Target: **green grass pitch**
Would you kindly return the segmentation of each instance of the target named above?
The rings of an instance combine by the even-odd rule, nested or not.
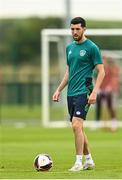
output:
[[[88,136],[90,144],[92,151],[92,155],[95,161],[96,167],[94,170],[84,171],[74,173],[72,172],[68,172],[68,168],[69,168],[73,165],[75,158],[74,137],[71,129],[69,128],[51,129],[47,128],[27,126],[23,128],[17,128],[9,126],[0,126],[0,179],[107,179],[111,178],[112,179],[122,179],[122,129],[120,129],[114,133],[106,130],[102,130],[92,131],[90,129],[86,129],[86,133]],[[33,165],[33,161],[35,156],[40,153],[48,153],[52,157],[54,164],[53,168],[48,172],[38,172],[34,169]]]

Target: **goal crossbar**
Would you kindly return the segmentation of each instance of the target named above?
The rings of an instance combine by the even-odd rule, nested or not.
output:
[[[85,34],[88,35],[96,36],[97,34],[97,36],[100,35],[100,36],[102,35],[109,36],[113,35],[117,36],[118,35],[122,35],[122,29],[88,29]],[[68,29],[43,29],[41,32],[42,36],[52,36],[50,35],[55,36],[69,36],[67,35],[71,36],[71,31]]]

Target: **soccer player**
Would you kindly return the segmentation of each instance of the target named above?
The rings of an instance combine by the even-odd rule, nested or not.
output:
[[[103,57],[103,61],[104,65],[105,73],[106,74],[104,79],[102,83],[97,96],[96,105],[96,119],[95,126],[92,128],[96,128],[95,129],[100,127],[100,126],[99,122],[100,124],[101,114],[102,116],[101,111],[103,109],[100,109],[104,106],[104,102],[105,102],[107,106],[108,112],[110,114],[111,122],[111,131],[113,131],[113,132],[117,130],[117,121],[116,110],[115,105],[117,96],[119,89],[119,68],[112,58],[111,58],[104,56]]]
[[[74,40],[71,44],[68,45],[66,49],[67,61],[66,71],[62,80],[52,97],[53,101],[59,101],[62,89],[63,90],[68,84],[67,95],[68,109],[70,116],[70,120],[72,124],[72,128],[74,133],[75,140],[76,156],[76,160],[70,171],[78,171],[83,170],[90,169],[94,168],[95,165],[91,155],[90,150],[88,146],[88,141],[84,131],[84,121],[86,117],[90,104],[92,104],[96,102],[97,92],[100,87],[101,84],[105,74],[101,56],[99,49],[95,43],[88,39],[85,35],[86,26],[86,22],[83,18],[79,17],[76,17],[71,20],[70,26],[72,34],[72,36]],[[92,75],[94,67],[98,70],[98,74],[95,85],[93,88],[92,78]],[[86,161],[85,162],[83,166],[82,164],[82,160],[84,154],[85,156]]]

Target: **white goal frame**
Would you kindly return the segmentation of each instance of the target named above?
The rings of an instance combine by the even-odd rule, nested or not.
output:
[[[41,32],[41,74],[42,92],[41,96],[42,98],[42,116],[41,121],[43,126],[46,127],[66,127],[70,125],[66,122],[68,121],[62,122],[64,121],[58,121],[50,122],[49,115],[49,105],[50,107],[49,100],[49,90],[50,92],[49,85],[49,43],[52,42],[57,42],[60,35],[61,36],[71,36],[71,34],[70,29],[43,29]],[[99,36],[103,36],[101,35],[108,36],[121,36],[122,34],[122,29],[89,29],[86,31],[86,35]],[[85,124],[86,126],[90,126],[92,122],[90,121],[91,122],[86,121]]]

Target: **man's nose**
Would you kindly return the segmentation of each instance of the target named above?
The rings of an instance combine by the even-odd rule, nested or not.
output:
[[[74,29],[74,34],[77,34],[77,30]]]

